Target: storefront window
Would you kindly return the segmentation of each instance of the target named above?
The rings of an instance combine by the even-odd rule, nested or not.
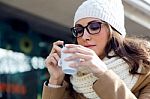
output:
[[[48,77],[49,76],[46,71],[44,64],[44,60],[42,57],[38,57],[32,56],[34,57],[26,56],[25,54],[17,52],[11,51],[13,50],[0,49],[0,99],[41,99],[42,89],[43,84],[44,82]]]

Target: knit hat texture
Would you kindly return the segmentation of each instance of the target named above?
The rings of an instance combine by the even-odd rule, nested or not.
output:
[[[78,8],[75,14],[74,19],[74,27],[76,22],[83,18],[90,17],[97,18],[108,23],[114,28],[124,37],[125,37],[126,33],[124,25],[124,8],[121,0],[87,0],[83,2]]]

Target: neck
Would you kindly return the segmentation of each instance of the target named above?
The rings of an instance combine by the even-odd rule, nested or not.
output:
[[[99,58],[102,60],[106,55],[104,52],[102,55],[99,55]]]

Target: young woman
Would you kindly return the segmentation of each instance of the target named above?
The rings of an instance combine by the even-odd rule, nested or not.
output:
[[[150,43],[147,41],[138,39],[130,38],[125,37],[126,34],[124,26],[124,12],[122,4],[120,0],[88,0],[81,4],[77,10],[75,14],[74,22],[74,26],[71,30],[73,34],[76,39],[77,44],[66,44],[67,49],[62,52],[67,53],[73,53],[72,55],[64,60],[68,61],[79,59],[83,59],[79,62],[70,63],[70,67],[77,68],[78,72],[74,75],[69,76],[64,74],[60,67],[58,66],[58,62],[61,56],[60,55],[61,48],[59,46],[65,43],[62,41],[57,41],[53,43],[53,47],[49,55],[45,61],[48,70],[50,74],[50,79],[44,85],[43,90],[43,94],[42,98],[45,99],[150,99]]]

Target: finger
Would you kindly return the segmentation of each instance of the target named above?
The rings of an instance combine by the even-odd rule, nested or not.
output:
[[[58,42],[54,42],[53,45],[52,49],[50,54],[55,53],[55,52],[59,54],[60,56],[61,47],[59,47],[59,45],[63,45],[65,43],[62,41],[56,41]]]
[[[70,46],[70,44],[66,47],[68,48],[62,51],[65,53],[81,53],[89,55],[93,54],[91,52],[92,50],[87,48],[80,45],[75,45],[71,44]]]
[[[81,47],[82,47],[82,45],[72,44],[65,44],[65,47],[68,48]]]
[[[56,66],[57,64],[57,60],[53,57],[52,56],[51,61],[53,64],[53,66]]]
[[[53,65],[53,66],[58,64],[57,63],[57,62],[55,58],[51,56],[48,56],[45,61],[46,68],[47,67],[49,67]]]
[[[85,62],[73,62],[68,66],[75,68],[77,68],[81,66],[86,66],[87,63]]]
[[[61,48],[59,46],[55,45],[54,45],[50,54],[50,55],[56,53],[60,56],[61,50]]]
[[[64,43],[64,41],[61,41],[59,40],[55,42],[54,41],[53,45],[63,45]]]
[[[79,64],[78,66],[78,63],[74,62],[69,65],[69,66],[73,68],[78,68]]]
[[[56,61],[58,62],[60,60],[60,56],[56,53],[53,54],[53,55]]]
[[[73,54],[70,56],[64,59],[67,61],[76,60],[81,59],[85,61],[87,61],[93,58],[91,57],[93,56],[89,55],[80,53],[77,53]]]

